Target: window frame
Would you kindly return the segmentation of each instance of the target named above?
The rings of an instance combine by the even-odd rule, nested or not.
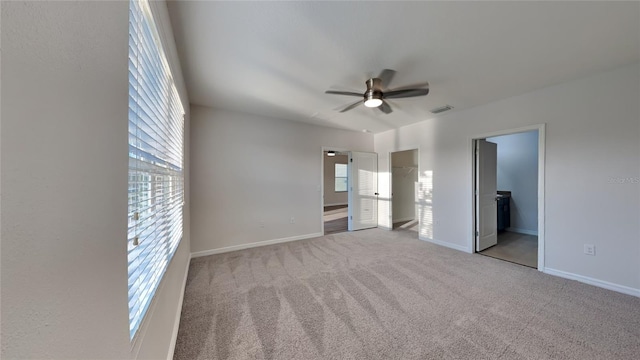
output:
[[[129,330],[131,342],[135,340],[143,325],[164,276],[183,237],[185,181],[184,114],[183,103],[175,82],[158,27],[153,15],[152,6],[147,0],[129,0],[129,65],[129,148],[128,225],[127,248]]]
[[[348,192],[348,164],[344,163],[340,163],[336,162],[335,164],[334,162],[334,192],[337,193],[341,193]],[[338,190],[337,187],[338,183],[338,179],[344,179],[344,190]],[[338,165],[344,166],[344,170],[345,176],[338,176]]]

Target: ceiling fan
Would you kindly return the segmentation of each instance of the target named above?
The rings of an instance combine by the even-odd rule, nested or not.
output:
[[[346,91],[338,91],[328,90],[324,93],[329,94],[355,96],[364,98],[343,108],[340,112],[345,112],[354,108],[361,104],[371,108],[377,108],[384,113],[388,114],[392,112],[392,108],[385,99],[391,99],[424,96],[429,93],[429,84],[425,82],[420,88],[399,88],[395,90],[386,88],[397,71],[385,69],[375,78],[371,78],[366,81],[367,90],[363,93],[359,93]]]

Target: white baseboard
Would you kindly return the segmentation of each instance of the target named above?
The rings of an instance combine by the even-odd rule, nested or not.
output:
[[[547,274],[577,281],[591,285],[614,291],[633,296],[640,297],[640,289],[637,289],[622,285],[617,284],[580,275],[550,268],[546,268],[542,271]]]
[[[332,204],[326,204],[322,205],[325,207],[330,206],[348,206],[348,203],[334,203]]]
[[[468,253],[469,249],[468,248],[464,246],[442,241],[424,237],[420,236],[419,235],[419,239],[428,242],[438,245],[442,246],[456,250],[461,251]]]
[[[522,229],[520,228],[509,227],[505,229],[506,231],[529,235],[538,236],[538,232],[533,230]]]
[[[410,216],[412,217],[408,217],[397,219],[393,219],[392,223],[393,222],[394,223],[405,221],[417,220],[415,216]]]
[[[182,307],[184,298],[184,294],[186,289],[186,285],[190,263],[192,257],[190,254],[187,264],[186,268],[179,300],[172,333],[171,338],[170,346],[168,354],[167,360],[172,360],[174,357],[175,348],[177,340],[178,333],[181,316]]]
[[[380,225],[376,226],[380,229],[385,230],[393,230],[392,227],[390,227],[378,224]]]
[[[240,250],[257,247],[300,240],[318,237],[322,237],[322,233],[318,232],[319,233],[314,233],[290,237],[263,241],[251,243],[237,245],[215,249],[207,250],[191,253],[191,257],[193,258],[212,255]]]

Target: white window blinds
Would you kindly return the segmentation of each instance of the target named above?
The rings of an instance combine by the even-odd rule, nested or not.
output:
[[[131,0],[130,4],[129,25],[129,153],[128,218],[128,293],[130,336],[133,338],[153,298],[155,292],[182,237],[182,217],[184,180],[183,165],[184,112],[147,1]]]

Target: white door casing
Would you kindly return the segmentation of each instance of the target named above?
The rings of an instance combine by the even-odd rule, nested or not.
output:
[[[349,203],[348,222],[348,230],[351,231],[377,227],[378,216],[377,214],[378,196],[377,179],[378,181],[377,166],[377,154],[364,152],[349,152],[348,175],[348,199]]]
[[[497,244],[497,204],[496,200],[497,192],[497,145],[482,139],[476,141],[476,212],[477,216],[476,227],[476,251],[481,251]]]

